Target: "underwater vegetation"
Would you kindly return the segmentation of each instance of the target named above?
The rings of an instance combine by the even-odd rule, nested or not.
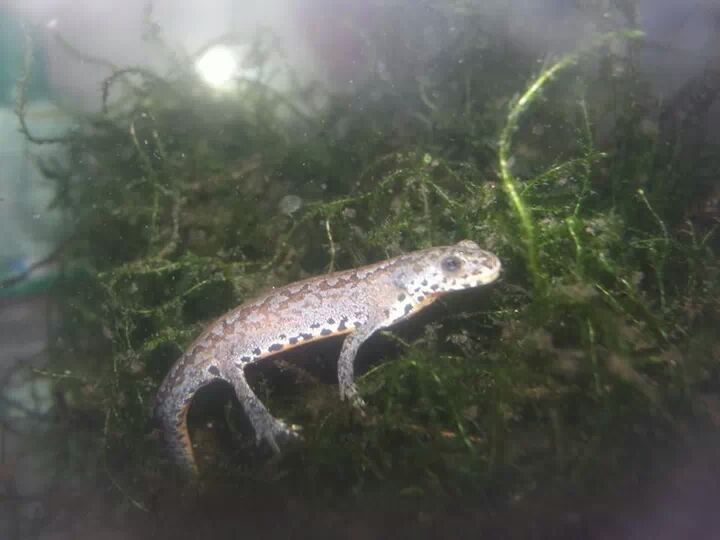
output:
[[[470,239],[500,256],[505,270],[501,282],[483,292],[443,300],[428,319],[383,333],[359,383],[369,414],[360,419],[339,398],[331,375],[336,354],[308,350],[305,362],[284,362],[253,374],[256,391],[274,414],[304,427],[305,442],[271,463],[254,445],[238,407],[223,387],[207,393],[191,411],[190,422],[208,481],[237,485],[237,489],[276,491],[311,496],[384,494],[388,498],[471,496],[516,500],[540,490],[601,490],[627,475],[650,475],[653,451],[679,442],[690,429],[717,429],[720,422],[719,368],[720,280],[717,255],[717,207],[710,204],[720,164],[719,150],[692,136],[711,101],[661,102],[632,66],[643,36],[631,31],[608,33],[577,52],[540,64],[522,52],[479,38],[470,18],[455,43],[414,73],[394,80],[372,75],[350,94],[297,83],[289,90],[274,90],[272,69],[239,83],[234,93],[211,93],[193,72],[193,58],[178,56],[170,73],[115,67],[103,86],[103,111],[76,116],[75,127],[61,139],[66,160],[38,163],[56,187],[55,206],[62,209],[73,232],[62,253],[63,271],[55,290],[62,317],[53,342],[51,365],[36,376],[52,378],[56,398],[53,449],[64,476],[100,475],[132,504],[145,508],[152,494],[176,476],[150,418],[155,391],[170,366],[210,320],[267,288],[325,272],[357,266],[415,249]],[[276,52],[262,39],[254,52],[261,67]],[[682,107],[682,123],[671,120]]]

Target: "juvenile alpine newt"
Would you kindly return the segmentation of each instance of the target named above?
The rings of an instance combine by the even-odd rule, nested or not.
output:
[[[359,268],[318,276],[277,288],[226,313],[208,326],[171,368],[157,393],[156,414],[161,422],[167,444],[175,460],[190,474],[195,475],[198,471],[187,425],[187,414],[193,397],[200,388],[216,380],[230,382],[254,430],[258,443],[264,439],[276,453],[281,449],[279,443],[299,436],[294,429],[272,416],[250,387],[244,373],[245,366],[289,349],[329,337],[345,335],[337,367],[340,396],[359,408],[364,406],[354,382],[354,361],[359,348],[375,332],[410,317],[448,292],[482,286],[496,281],[502,265],[496,256],[467,239],[454,245],[425,249]]]

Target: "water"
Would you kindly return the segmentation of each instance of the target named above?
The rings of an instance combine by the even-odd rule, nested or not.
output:
[[[422,538],[477,536],[508,538],[712,538],[717,527],[718,383],[718,133],[720,69],[716,10],[710,5],[680,8],[656,2],[542,2],[342,4],[316,0],[239,6],[231,2],[132,2],[121,10],[100,1],[82,8],[37,1],[7,4],[4,20],[16,23],[3,77],[1,212],[0,392],[0,538],[195,537],[208,532],[218,535],[381,537],[396,531]],[[360,394],[368,405],[364,417],[339,400],[335,370],[342,337],[294,349],[246,369],[251,386],[273,414],[303,428],[304,440],[274,459],[269,448],[259,445],[229,385],[213,384],[196,394],[188,417],[203,483],[189,487],[161,443],[162,434],[151,413],[157,387],[175,361],[213,319],[275,286],[466,238],[499,255],[505,270],[493,287],[449,296],[362,346],[358,360]],[[27,85],[13,86],[28,59],[33,61]],[[29,37],[34,55],[22,55]]]

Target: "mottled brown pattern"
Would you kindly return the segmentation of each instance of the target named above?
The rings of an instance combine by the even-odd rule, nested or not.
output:
[[[411,253],[364,267],[311,278],[274,289],[218,318],[198,337],[173,367],[158,391],[157,413],[164,426],[166,438],[174,456],[186,470],[195,473],[197,469],[187,428],[186,417],[190,401],[199,388],[219,378],[232,383],[258,437],[278,450],[276,439],[294,436],[289,428],[271,416],[247,384],[243,370],[244,366],[285,350],[318,340],[349,334],[343,346],[338,365],[341,395],[360,406],[362,402],[355,389],[352,363],[359,346],[374,332],[412,315],[449,291],[484,285],[496,280],[501,265],[494,255],[482,250],[474,242],[464,241],[452,246],[438,247]],[[442,263],[447,258],[458,259],[465,269],[449,274]]]

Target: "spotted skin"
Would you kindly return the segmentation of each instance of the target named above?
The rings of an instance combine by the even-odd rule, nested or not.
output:
[[[230,311],[208,326],[171,368],[157,393],[156,411],[172,456],[184,470],[194,476],[198,470],[187,426],[187,414],[193,397],[200,388],[216,380],[230,382],[255,431],[257,442],[265,440],[274,451],[279,452],[281,444],[298,436],[296,431],[271,415],[249,386],[244,373],[245,366],[292,348],[335,336],[345,336],[338,362],[338,376],[341,398],[349,400],[358,408],[364,406],[354,383],[354,360],[361,345],[375,332],[410,317],[448,292],[486,285],[496,280],[502,265],[495,255],[481,249],[473,241],[465,240],[451,246],[435,247],[410,253],[363,267],[316,277],[277,288]]]

